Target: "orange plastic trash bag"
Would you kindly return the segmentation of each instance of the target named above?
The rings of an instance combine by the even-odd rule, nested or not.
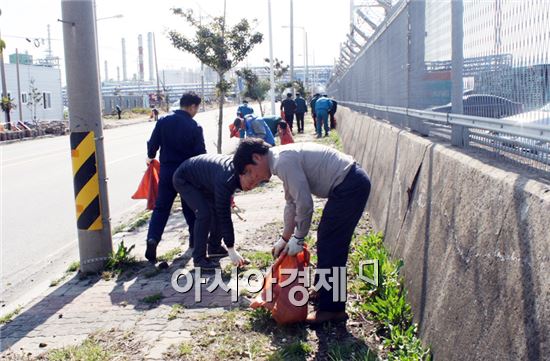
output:
[[[152,210],[154,209],[155,204],[158,194],[158,188],[160,167],[160,163],[154,158],[150,163],[140,183],[136,192],[132,195],[131,199],[147,199],[147,209]]]
[[[277,324],[281,325],[302,322],[306,320],[308,309],[308,292],[305,286],[307,281],[302,277],[304,269],[309,265],[310,253],[304,245],[304,250],[295,256],[282,255],[277,259],[264,278],[264,286],[261,292],[253,301],[249,307],[255,308],[263,307],[271,311],[273,317]]]

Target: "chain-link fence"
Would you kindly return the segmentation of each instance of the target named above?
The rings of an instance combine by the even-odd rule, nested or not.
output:
[[[550,166],[550,0],[405,0],[395,3],[365,43],[340,66],[327,89],[328,94],[354,109],[430,136],[438,136],[450,139],[454,145],[479,148],[548,171]]]

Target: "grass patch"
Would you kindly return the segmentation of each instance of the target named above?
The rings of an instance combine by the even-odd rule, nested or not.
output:
[[[157,256],[157,261],[161,262],[166,261],[164,262],[169,262],[173,261],[176,257],[177,256],[182,253],[182,249],[180,247],[176,247],[159,256],[158,258]]]
[[[339,151],[343,152],[343,145],[340,136],[337,131],[333,130],[331,130],[328,137],[319,138],[314,141],[318,142],[318,143],[333,147]]]
[[[105,270],[102,274],[102,279],[107,281],[121,275],[124,271],[135,264],[136,262],[135,256],[131,256],[131,251],[134,249],[135,245],[128,247],[125,246],[124,241],[121,241],[116,252],[111,252],[105,266]]]
[[[112,233],[113,235],[124,231],[127,232],[132,232],[136,230],[140,227],[146,224],[149,220],[152,214],[152,210],[146,210],[140,212],[131,220],[127,223],[120,224],[113,228]]]
[[[144,297],[141,301],[142,302],[151,305],[156,304],[165,297],[161,293],[157,293],[152,295]]]
[[[48,352],[47,357],[48,360],[55,361],[74,360],[107,361],[112,359],[114,355],[103,347],[97,340],[91,339],[86,339],[83,343],[77,346],[70,346]]]
[[[128,232],[132,232],[136,230],[138,228],[146,224],[149,220],[153,212],[149,210],[139,213],[138,216],[131,222],[126,230]]]
[[[350,289],[358,295],[358,303],[352,307],[365,317],[377,322],[379,326],[378,332],[383,338],[383,344],[388,350],[388,360],[431,360],[430,351],[422,346],[421,341],[417,338],[416,326],[412,321],[412,313],[410,305],[406,301],[406,293],[400,272],[404,262],[391,260],[389,254],[383,244],[383,238],[381,233],[360,236],[356,238],[350,258],[352,269]],[[359,269],[359,263],[364,260],[378,260],[378,286],[362,281],[358,279]],[[364,274],[371,279],[375,278],[374,267],[364,267]]]
[[[80,261],[73,261],[68,267],[66,271],[68,273],[75,272],[76,270],[77,272],[80,267]]]
[[[248,268],[265,269],[271,266],[274,261],[273,257],[270,252],[260,251],[254,251],[250,252],[244,252],[243,255],[244,258],[250,261]]]
[[[18,306],[16,309],[0,318],[0,324],[5,324],[11,322],[13,318],[14,317],[16,316],[21,312],[22,308],[21,306]]]
[[[51,281],[49,287],[55,287],[57,286],[66,279],[67,275],[66,274],[61,277],[55,280]]]
[[[267,359],[270,361],[291,361],[295,360],[298,361],[303,360],[309,355],[313,352],[312,346],[305,342],[301,340],[300,341],[296,341],[288,345],[284,346],[273,354]]]
[[[80,345],[69,346],[51,350],[39,356],[38,359],[44,359],[52,361],[79,360],[77,361],[99,361],[122,360],[129,360],[138,359],[141,352],[140,347],[143,343],[138,340],[134,339],[134,333],[130,331],[123,331],[112,329],[111,330],[98,332],[89,336]]]
[[[331,361],[374,361],[378,360],[376,354],[369,350],[364,343],[353,341],[347,341],[341,342],[334,342],[329,345],[327,352],[328,359]]]
[[[171,308],[171,310],[167,317],[169,321],[176,319],[179,315],[183,313],[184,309],[184,306],[180,304],[174,304]]]

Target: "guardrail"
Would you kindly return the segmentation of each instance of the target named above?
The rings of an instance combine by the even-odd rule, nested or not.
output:
[[[469,140],[495,149],[504,151],[545,164],[550,166],[550,126],[533,124],[521,124],[508,120],[456,114],[390,106],[385,106],[367,103],[345,101],[337,100],[339,104],[369,109],[377,111],[404,115],[416,118],[428,123],[433,123],[450,126],[455,125],[478,131],[469,132]],[[486,133],[479,132],[479,130],[486,131]]]

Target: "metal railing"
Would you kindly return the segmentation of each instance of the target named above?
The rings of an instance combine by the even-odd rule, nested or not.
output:
[[[339,104],[346,105],[351,107],[385,113],[398,114],[419,119],[423,122],[437,124],[444,129],[448,129],[448,133],[438,132],[439,136],[451,139],[451,126],[456,125],[461,126],[467,129],[467,141],[519,156],[539,162],[547,166],[550,165],[550,126],[535,124],[519,124],[510,120],[489,118],[431,111],[391,106],[386,106],[367,103],[338,100]]]

